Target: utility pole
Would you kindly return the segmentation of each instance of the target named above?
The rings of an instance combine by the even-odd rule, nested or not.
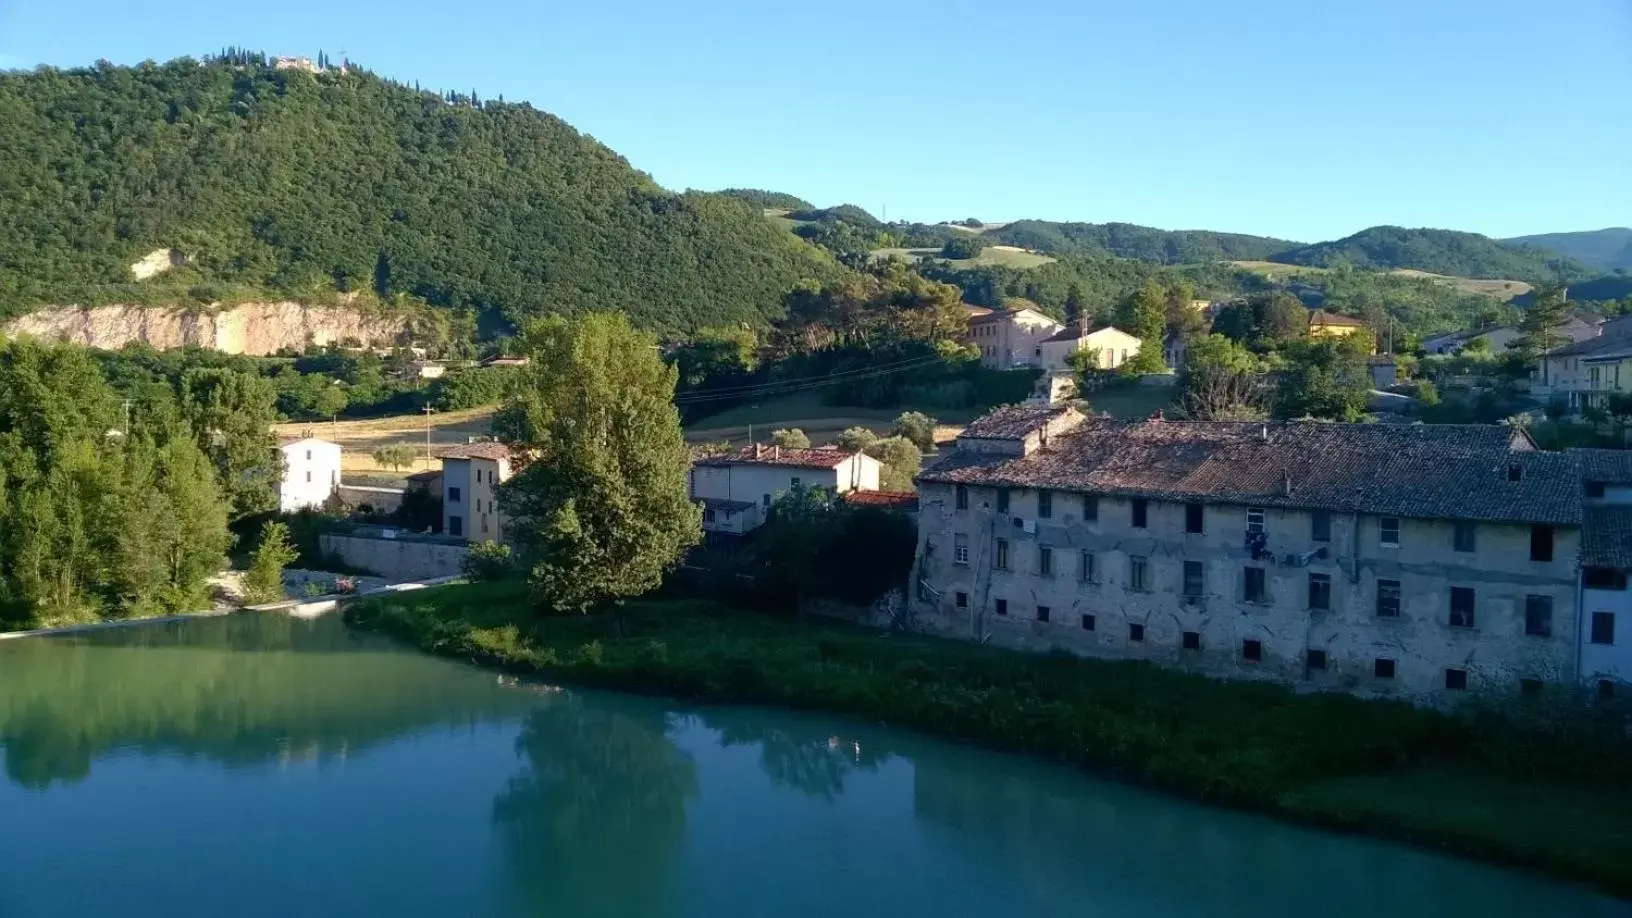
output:
[[[431,437],[432,433],[431,420],[431,416],[435,411],[434,407],[427,405],[421,408],[426,417],[425,436],[426,434],[425,451],[425,457],[428,464],[431,460]]]

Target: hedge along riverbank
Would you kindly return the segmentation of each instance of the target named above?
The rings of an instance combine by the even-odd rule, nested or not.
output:
[[[1085,660],[1061,655],[1033,656],[964,643],[875,632],[835,623],[804,622],[693,601],[640,601],[599,616],[541,619],[531,612],[521,584],[478,582],[359,602],[345,612],[352,625],[388,633],[429,652],[584,685],[676,696],[701,702],[766,704],[856,716],[993,747],[1048,756],[1211,802],[1249,808],[1316,824],[1391,837],[1593,883],[1632,898],[1632,743],[1571,731],[1522,731],[1487,718],[1457,717],[1391,702],[1364,701],[1344,695],[1299,695],[1268,684],[1222,682],[1137,662]]]

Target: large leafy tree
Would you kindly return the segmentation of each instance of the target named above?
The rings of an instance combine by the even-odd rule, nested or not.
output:
[[[1163,358],[1166,327],[1166,293],[1159,281],[1154,278],[1148,278],[1124,303],[1118,310],[1118,327],[1140,339],[1140,348],[1137,354],[1124,365],[1124,371],[1131,373],[1158,373],[1166,367]]]
[[[1214,333],[1190,345],[1180,379],[1180,408],[1186,417],[1197,420],[1258,420],[1267,417],[1272,391],[1266,377],[1263,359],[1235,341]]]
[[[1366,361],[1373,348],[1373,340],[1367,332],[1340,338],[1322,337],[1291,342],[1281,350],[1286,365],[1280,376],[1275,403],[1276,415],[1287,418],[1309,417],[1341,421],[1358,421],[1363,417],[1372,383]]]
[[[541,609],[563,612],[586,612],[602,602],[649,591],[700,537],[700,511],[690,498],[687,480],[690,461],[673,400],[677,371],[661,359],[651,337],[636,331],[622,314],[594,313],[572,321],[554,318],[531,325],[522,340],[531,362],[495,422],[495,431],[512,447],[520,470],[502,488],[500,497]]]
[[[276,389],[269,380],[231,369],[199,368],[186,371],[181,378],[181,402],[199,445],[215,465],[221,486],[230,501],[234,519],[278,508],[278,487],[283,472],[273,425],[276,421]]]
[[[1509,345],[1508,354],[1516,375],[1526,373],[1546,354],[1570,340],[1557,330],[1570,317],[1564,289],[1559,286],[1539,289],[1518,325],[1519,335]]]

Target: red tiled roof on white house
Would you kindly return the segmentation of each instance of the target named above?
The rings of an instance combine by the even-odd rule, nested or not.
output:
[[[476,458],[494,461],[508,460],[513,457],[509,445],[497,442],[485,442],[460,445],[446,448],[438,451],[438,458],[455,460]]]
[[[853,458],[857,454],[832,447],[796,449],[764,444],[753,444],[734,451],[713,454],[698,459],[696,464],[701,466],[758,465],[821,469],[834,469],[847,460]]]

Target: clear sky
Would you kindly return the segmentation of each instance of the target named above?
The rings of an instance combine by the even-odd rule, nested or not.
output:
[[[347,56],[384,75],[426,86],[529,101],[603,141],[669,188],[759,187],[792,192],[824,206],[849,201],[897,220],[1038,218],[1229,230],[1314,241],[1381,223],[1466,229],[1498,236],[1632,224],[1632,0],[1067,0],[804,1],[794,0],[466,0],[280,0],[275,4],[192,0],[0,0],[0,67],[65,66],[208,54],[229,43],[281,54]]]

